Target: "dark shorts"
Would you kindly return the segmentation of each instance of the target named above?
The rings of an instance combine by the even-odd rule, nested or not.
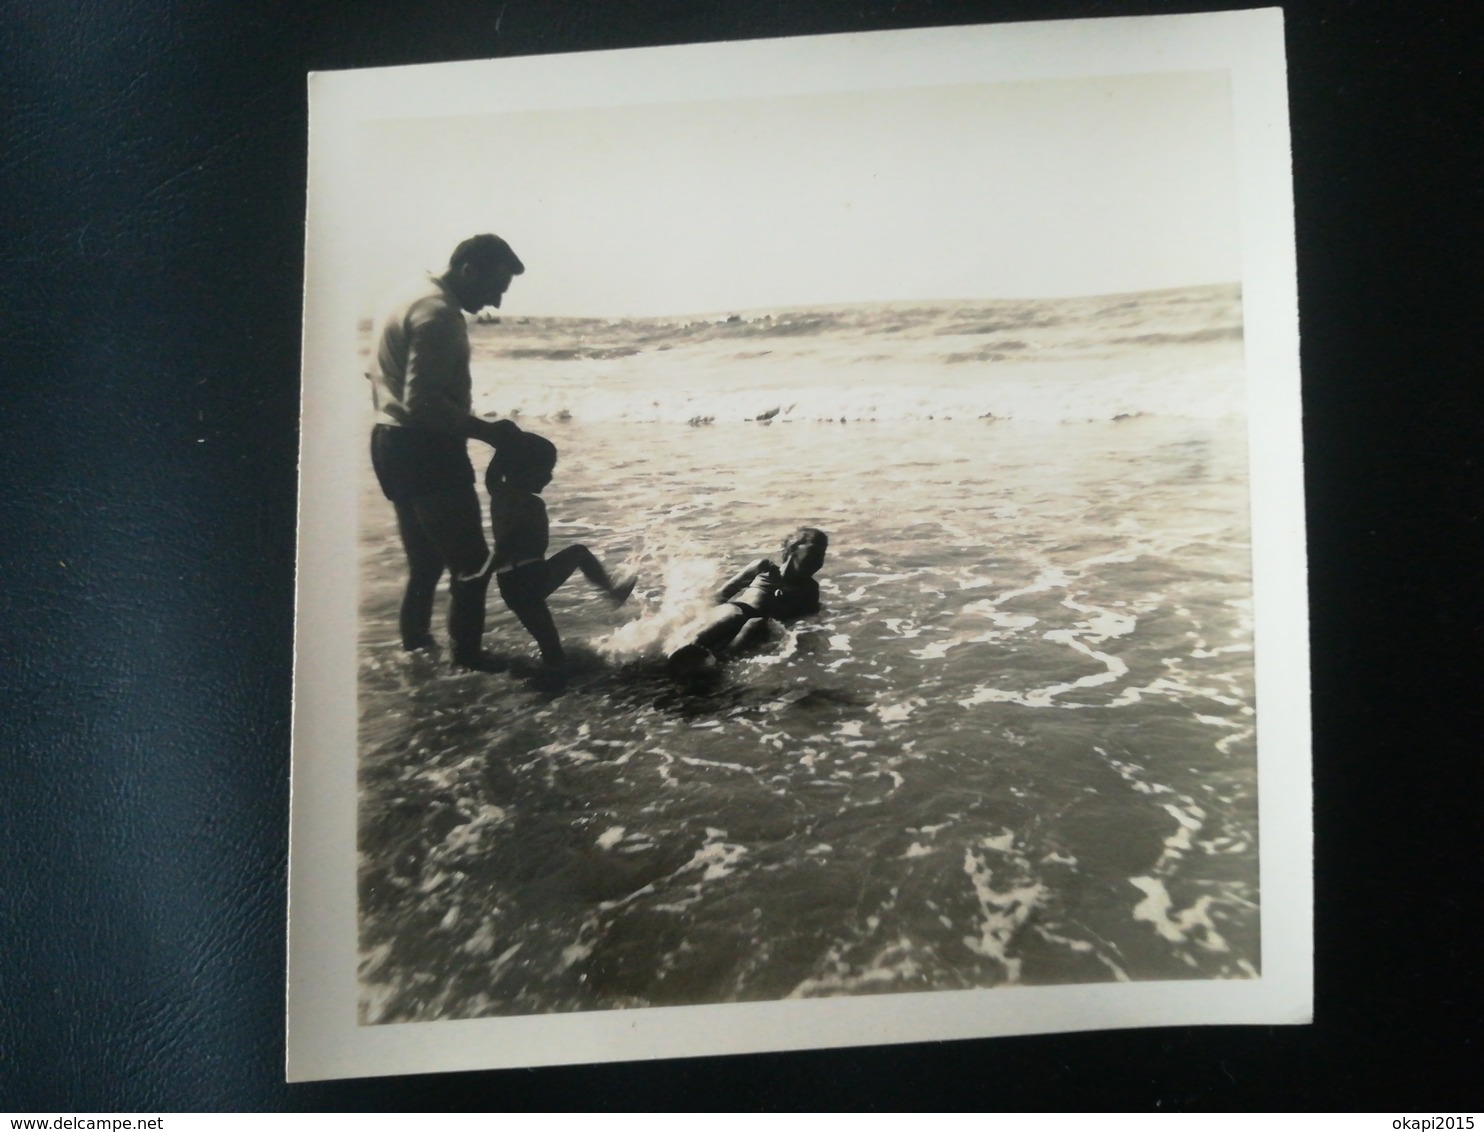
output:
[[[407,503],[421,496],[466,488],[474,483],[475,477],[464,437],[399,426],[376,425],[371,436],[371,457],[378,481],[386,498],[394,503]]]
[[[512,606],[545,602],[547,595],[543,583],[546,575],[544,560],[522,564],[513,569],[495,575],[498,590],[508,605]]]

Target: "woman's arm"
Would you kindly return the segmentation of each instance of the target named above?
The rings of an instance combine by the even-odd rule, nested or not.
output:
[[[717,599],[718,603],[725,603],[747,586],[760,573],[767,569],[777,570],[776,566],[768,559],[759,559],[749,564],[727,581],[719,592]]]

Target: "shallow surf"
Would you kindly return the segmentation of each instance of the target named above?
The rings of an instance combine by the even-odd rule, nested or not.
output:
[[[687,427],[678,410],[666,419],[585,418],[583,403],[553,396],[543,430],[563,451],[548,498],[555,547],[577,540],[640,580],[634,599],[616,613],[574,578],[550,603],[579,664],[569,688],[555,696],[512,676],[451,675],[439,659],[400,653],[395,636],[402,567],[391,512],[363,470],[360,677],[360,883],[362,1020],[372,1022],[914,990],[1135,979],[1250,977],[1258,972],[1257,814],[1245,433],[1240,418],[1157,414],[1056,421],[902,414],[891,420],[818,421],[797,413]],[[726,575],[803,523],[830,531],[830,554],[820,577],[825,607],[703,683],[680,685],[663,674],[662,648]],[[1209,366],[1186,373],[1194,391],[1230,381],[1230,336],[1163,348],[1212,351]],[[488,645],[514,656],[532,655],[531,644],[492,592]],[[524,398],[538,380],[488,358],[486,398]],[[859,396],[848,375],[824,365],[795,401]],[[1110,380],[1101,354],[1069,384]],[[739,375],[720,395],[768,383]],[[857,350],[859,328],[825,352]],[[1199,399],[1191,390],[1166,389],[1166,401]],[[527,358],[518,366],[578,365]]]

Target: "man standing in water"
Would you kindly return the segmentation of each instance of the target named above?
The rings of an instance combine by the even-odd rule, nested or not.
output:
[[[455,667],[494,672],[503,666],[481,648],[490,557],[466,441],[472,438],[496,446],[520,431],[510,420],[486,421],[472,414],[469,340],[464,314],[499,305],[513,278],[525,269],[506,241],[486,233],[463,241],[454,251],[444,274],[428,279],[395,306],[380,326],[374,370],[369,374],[377,416],[371,439],[371,458],[383,493],[394,506],[409,573],[398,621],[404,650],[432,647],[431,616],[437,585],[445,569],[450,573],[448,627]]]

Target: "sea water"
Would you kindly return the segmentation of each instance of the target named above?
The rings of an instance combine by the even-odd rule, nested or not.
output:
[[[565,692],[544,691],[515,676],[450,673],[445,658],[400,652],[395,617],[405,571],[391,511],[366,468],[361,516],[360,791],[361,1019],[376,1022],[1020,984],[1256,976],[1259,920],[1250,561],[1240,303],[1235,287],[1019,303],[903,304],[649,320],[527,319],[473,327],[477,407],[547,434],[562,452],[547,498],[554,547],[581,541],[639,587],[617,612],[575,576],[550,602],[577,669]],[[724,578],[804,524],[830,533],[820,614],[785,627],[707,682],[681,685],[665,675],[662,658]],[[534,647],[491,588],[488,647],[529,656]]]

